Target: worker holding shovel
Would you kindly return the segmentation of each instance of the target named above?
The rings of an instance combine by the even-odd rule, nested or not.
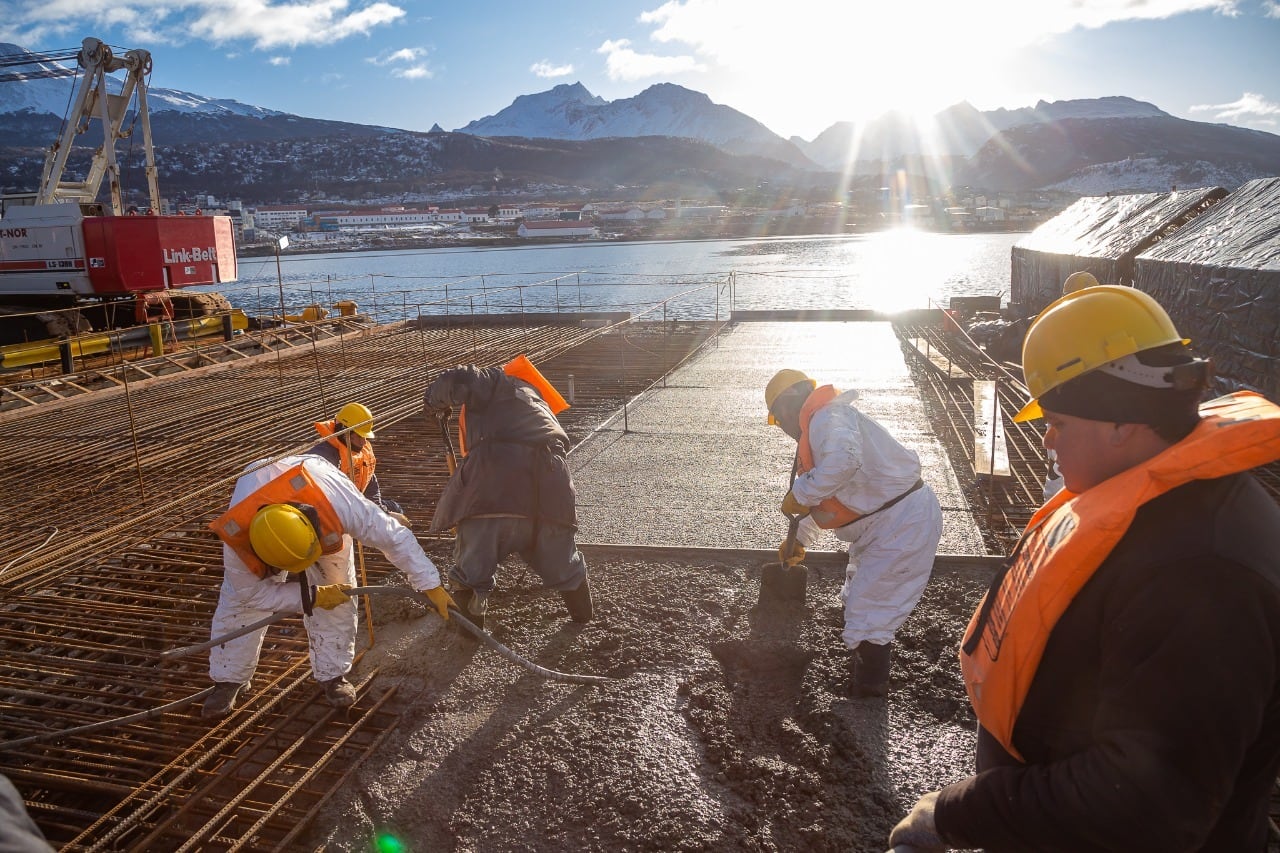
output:
[[[785,515],[802,517],[793,540],[791,535],[779,551],[784,564],[804,558],[804,545],[813,542],[824,528],[850,546],[846,580],[840,596],[844,606],[844,641],[854,653],[853,696],[884,696],[888,691],[893,635],[917,604],[929,578],[942,530],[942,514],[936,495],[922,480],[918,456],[895,439],[881,425],[854,407],[857,391],[839,392],[830,385],[820,387],[800,370],[782,369],[769,381],[764,394],[770,422],[798,442],[795,478],[780,507]]]

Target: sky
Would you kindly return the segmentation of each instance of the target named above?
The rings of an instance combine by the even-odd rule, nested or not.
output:
[[[926,115],[963,100],[982,110],[1033,106],[1035,102],[1123,95],[1152,103],[1176,117],[1280,132],[1280,0],[667,0],[483,0],[476,2],[417,0],[0,0],[0,40],[38,51],[75,47],[88,35],[122,48],[147,48],[154,56],[152,84],[306,116],[416,130],[455,129],[507,107],[517,97],[576,81],[607,101],[632,97],[657,82],[676,83],[755,118],[779,135],[810,140],[838,121],[863,122],[890,110]]]

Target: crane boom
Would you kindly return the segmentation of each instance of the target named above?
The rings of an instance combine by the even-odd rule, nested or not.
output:
[[[153,68],[150,51],[133,49],[120,56],[115,55],[111,48],[96,38],[84,38],[76,61],[85,72],[61,135],[47,153],[36,204],[43,205],[65,202],[93,203],[97,198],[104,178],[108,180],[113,215],[124,215],[120,178],[120,169],[115,147],[118,139],[128,137],[133,131],[122,129],[129,105],[136,91],[138,99],[137,113],[142,132],[151,209],[159,212],[160,202],[146,96],[147,77]],[[94,154],[84,181],[64,181],[63,177],[75,135],[86,132],[94,118],[102,122],[103,142]],[[111,94],[107,74],[124,71],[125,77],[119,94]]]

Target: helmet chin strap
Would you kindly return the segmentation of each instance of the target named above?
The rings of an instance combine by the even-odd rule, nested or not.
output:
[[[312,616],[315,603],[315,587],[309,583],[305,569],[294,574],[294,576],[299,584],[302,608],[304,615],[308,617]]]

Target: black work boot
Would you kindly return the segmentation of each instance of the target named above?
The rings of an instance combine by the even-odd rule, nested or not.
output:
[[[584,577],[580,585],[575,590],[559,592],[568,610],[571,620],[576,623],[589,623],[593,617],[593,603],[588,579]]]
[[[460,613],[469,621],[479,628],[484,628],[487,605],[487,596],[483,598],[478,598],[473,589],[460,585],[451,593]],[[458,628],[459,633],[468,637],[472,636],[464,629]]]
[[[863,641],[858,646],[854,653],[853,679],[851,693],[854,698],[879,697],[887,696],[891,664],[892,643],[879,644]]]
[[[247,685],[242,683],[224,682],[215,682],[212,692],[205,698],[202,708],[201,717],[209,719],[218,719],[231,713],[237,706],[237,700],[240,693]]]
[[[339,709],[350,708],[357,701],[357,694],[353,685],[343,675],[335,678],[320,682],[323,688],[326,701],[332,706]]]

